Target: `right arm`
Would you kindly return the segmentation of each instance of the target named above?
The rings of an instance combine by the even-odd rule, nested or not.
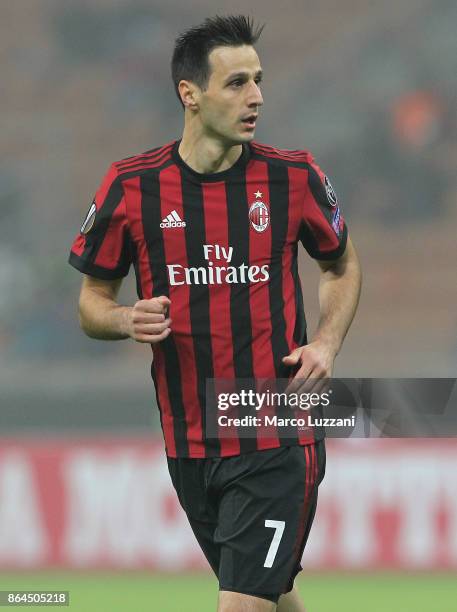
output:
[[[165,296],[139,301],[132,307],[119,305],[116,300],[123,279],[107,280],[102,280],[85,274],[81,289],[79,301],[79,318],[81,327],[88,337],[105,340],[117,340],[131,338],[139,342],[153,344],[159,342],[167,337],[171,330],[170,326],[171,320],[165,316],[171,301]]]

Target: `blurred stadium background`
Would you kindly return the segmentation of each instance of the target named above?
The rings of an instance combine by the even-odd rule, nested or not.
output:
[[[454,0],[322,0],[318,3],[289,0],[279,3],[194,0],[190,3],[116,0],[20,0],[2,5],[0,46],[2,59],[0,209],[0,589],[70,589],[72,610],[213,611],[217,585],[207,571],[168,483],[149,369],[150,350],[134,343],[97,343],[84,337],[77,326],[76,307],[80,278],[66,263],[68,249],[108,163],[179,137],[182,119],[168,72],[176,32],[215,13],[242,12],[268,24],[258,47],[265,73],[265,104],[255,139],[281,147],[310,149],[335,186],[364,267],[364,290],[358,315],[337,365],[338,376],[455,376],[457,360],[457,285],[455,272],[457,212],[457,5]],[[299,584],[311,612],[374,610],[451,612],[457,609],[457,490],[455,441],[352,440],[329,443],[328,469],[319,512]],[[316,266],[302,259],[305,299],[311,329],[317,315]],[[135,299],[132,278],[122,290],[125,304]]]

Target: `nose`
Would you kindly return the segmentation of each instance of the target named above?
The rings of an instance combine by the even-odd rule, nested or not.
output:
[[[261,91],[259,85],[253,80],[251,86],[249,90],[248,101],[248,106],[251,107],[255,106],[255,107],[263,105],[263,99]]]

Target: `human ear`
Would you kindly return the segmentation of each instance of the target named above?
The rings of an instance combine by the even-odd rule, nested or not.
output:
[[[194,111],[198,109],[198,101],[199,97],[198,92],[198,88],[193,82],[185,80],[181,80],[178,85],[178,90],[184,107]]]

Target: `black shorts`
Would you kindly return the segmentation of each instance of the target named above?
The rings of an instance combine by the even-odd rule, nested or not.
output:
[[[168,458],[169,471],[180,502],[186,513],[193,531],[207,559],[218,578],[220,590],[249,594],[276,602],[280,595],[292,589],[295,576],[302,569],[300,563],[316,510],[318,487],[325,473],[325,442],[321,441],[311,445],[285,447],[254,452],[232,457],[199,459]]]

